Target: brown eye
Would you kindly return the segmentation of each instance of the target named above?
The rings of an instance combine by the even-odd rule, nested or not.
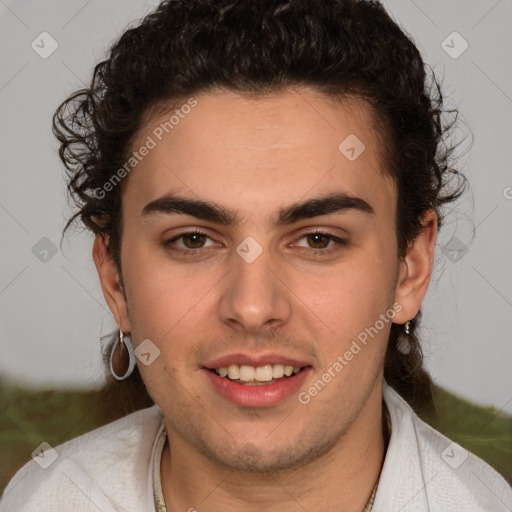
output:
[[[209,247],[206,245],[207,239],[211,240],[211,237],[207,234],[200,231],[193,231],[191,232],[185,232],[162,242],[163,247],[170,251],[183,254],[193,254],[201,249]],[[181,241],[181,243],[177,242]]]
[[[331,240],[332,237],[326,235],[322,233],[314,233],[306,235],[308,242],[312,248],[319,249],[326,248]]]
[[[197,249],[202,247],[207,237],[203,234],[199,233],[191,233],[185,234],[179,238],[182,238],[186,247],[192,249]],[[187,240],[189,240],[190,244],[187,243]]]
[[[329,253],[336,250],[340,249],[344,246],[348,245],[347,241],[326,232],[318,231],[307,233],[300,237],[299,240],[305,240],[307,245],[298,244],[298,246],[309,250],[313,254]]]

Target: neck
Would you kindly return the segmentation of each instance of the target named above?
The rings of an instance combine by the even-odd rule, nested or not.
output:
[[[360,512],[365,506],[379,477],[384,457],[386,441],[383,430],[382,387],[374,391],[356,419],[345,433],[329,451],[311,463],[296,469],[269,474],[237,471],[217,464],[203,455],[168,428],[168,438],[162,454],[161,469],[162,489],[168,512],[182,510],[199,510],[203,512],[244,510],[248,512],[265,510],[269,512],[287,510],[314,510],[320,512],[334,510],[345,512]]]

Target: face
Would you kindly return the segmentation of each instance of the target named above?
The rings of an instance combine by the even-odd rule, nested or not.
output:
[[[109,286],[106,266],[100,273],[105,294],[121,329],[131,333],[135,349],[144,341],[151,364],[136,361],[148,390],[165,415],[170,442],[180,443],[220,464],[237,469],[257,471],[291,468],[321,456],[380,406],[383,358],[392,321],[402,323],[414,316],[422,299],[410,281],[415,266],[398,260],[395,228],[396,188],[386,175],[371,112],[365,103],[351,98],[338,103],[310,89],[289,91],[256,100],[230,92],[211,92],[196,96],[194,108],[184,109],[168,134],[162,127],[173,113],[153,116],[134,142],[132,150],[155,143],[130,174],[122,196],[123,229],[121,254],[125,295]]]

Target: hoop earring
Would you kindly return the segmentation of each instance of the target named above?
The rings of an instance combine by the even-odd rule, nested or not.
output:
[[[124,335],[121,329],[119,332],[119,337],[117,342],[113,345],[110,356],[110,371],[112,375],[116,380],[121,381],[129,377],[132,373],[135,367],[135,359],[131,337],[130,335]],[[113,367],[121,368],[121,373],[117,372]]]
[[[410,353],[412,349],[411,344],[409,338],[411,321],[407,321],[404,326],[404,332],[405,334],[401,336],[399,341],[397,344],[397,349],[401,354],[406,355]]]

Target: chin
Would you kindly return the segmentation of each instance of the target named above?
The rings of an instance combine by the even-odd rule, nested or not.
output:
[[[237,445],[232,439],[230,445],[216,446],[202,444],[198,447],[203,454],[215,463],[232,470],[254,473],[273,473],[293,470],[314,461],[329,452],[338,440],[339,436],[326,437],[322,436],[300,436],[301,441],[292,444],[289,438],[281,444],[270,445],[268,437],[257,443],[253,441],[243,442]],[[302,439],[309,439],[308,444]]]

